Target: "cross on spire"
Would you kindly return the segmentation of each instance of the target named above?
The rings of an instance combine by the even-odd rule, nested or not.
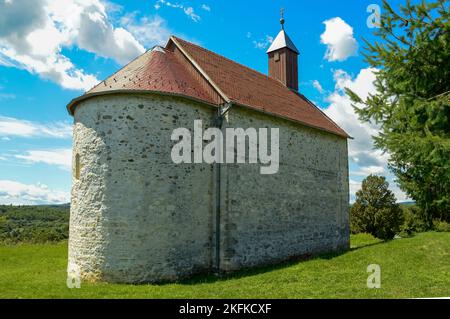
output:
[[[280,14],[281,18],[280,19],[281,29],[284,30],[284,25],[285,21],[284,16],[284,8],[281,8],[280,10]]]

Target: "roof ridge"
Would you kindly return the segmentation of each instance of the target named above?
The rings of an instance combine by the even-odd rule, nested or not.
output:
[[[220,87],[210,76],[201,66],[194,58],[191,53],[187,52],[187,50],[183,47],[183,43],[179,42],[184,42],[191,43],[175,36],[170,36],[167,46],[171,40],[174,44],[181,52],[184,57],[194,68],[206,81],[226,103],[232,102],[231,100]],[[198,48],[202,48],[199,45]]]
[[[328,122],[339,131],[342,131],[345,136],[350,137],[343,129],[328,116],[317,106],[315,105],[301,93],[290,89],[281,83],[280,81],[265,74],[249,67],[233,60],[215,52],[207,49],[201,46],[185,40],[176,36],[172,36],[176,41],[180,42],[181,45],[186,44],[194,47],[200,50],[206,54],[212,55],[229,62],[237,66],[241,67],[259,77],[260,78],[269,80],[269,82],[285,90],[286,94],[291,94],[297,98],[303,101],[310,107],[315,110],[319,111],[327,122]],[[235,101],[240,104],[235,98],[231,97],[230,96],[230,100]],[[209,73],[206,70],[203,71],[207,74]],[[194,57],[191,58],[195,61]]]
[[[294,94],[298,96],[297,93],[300,93],[294,91],[290,89],[284,85],[278,80],[267,75],[261,72],[251,68],[245,65],[235,61],[222,55],[196,44],[183,39],[176,36],[171,36],[178,40],[180,40],[198,48],[209,53],[213,54],[230,62],[240,66],[257,74],[271,81],[281,87]]]
[[[261,76],[275,82],[290,91],[292,91],[286,87],[279,81],[261,72],[251,68],[241,63],[235,61],[222,55],[196,44],[175,36],[172,36],[175,38],[182,41],[194,46],[209,53],[213,54],[222,58],[232,63],[236,64]]]

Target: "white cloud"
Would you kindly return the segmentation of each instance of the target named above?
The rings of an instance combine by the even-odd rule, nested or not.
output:
[[[264,49],[266,48],[272,43],[274,39],[272,36],[268,35],[267,34],[264,38],[259,40],[260,41],[253,40],[254,47],[260,49]]]
[[[65,191],[49,189],[46,185],[38,183],[39,184],[24,184],[19,182],[8,180],[0,180],[0,204],[12,204],[17,205],[22,204],[57,204],[68,203],[70,200],[70,193]]]
[[[0,116],[0,136],[7,137],[11,137],[15,136],[20,137],[38,137],[61,138],[70,138],[72,134],[72,125],[68,123],[64,122],[59,122],[48,124],[43,124],[35,122],[13,118]]]
[[[149,47],[156,45],[163,45],[167,40],[171,34],[170,30],[167,28],[165,20],[158,16],[152,17],[146,17],[146,16],[139,18],[137,16],[137,12],[133,12],[120,17],[120,24],[133,34],[134,37],[141,43]]]
[[[188,7],[183,9],[186,15],[188,15],[193,21],[198,22],[200,20],[200,16],[196,14],[195,13],[193,8],[192,7]]]
[[[169,7],[182,10],[183,12],[195,22],[197,22],[201,20],[200,16],[196,14],[194,9],[190,6],[186,6],[182,4],[177,3],[173,3],[165,0],[159,0],[155,3],[154,7],[156,10],[160,9],[162,5]]]
[[[352,103],[350,99],[345,93],[344,88],[348,87],[356,93],[364,100],[370,92],[374,93],[375,89],[373,82],[375,79],[375,69],[368,68],[362,69],[354,80],[344,70],[336,70],[334,73],[335,87],[335,91],[328,96],[327,100],[330,104],[324,112],[335,121],[350,135],[355,138],[349,141],[349,154],[350,158],[361,167],[372,167],[376,171],[380,170],[375,167],[385,166],[386,162],[386,156],[382,156],[381,152],[373,148],[372,136],[378,134],[379,129],[376,125],[361,122],[351,105]]]
[[[319,81],[317,80],[313,80],[312,84],[315,89],[320,93],[323,93],[324,91],[324,90]]]
[[[321,43],[327,45],[327,50],[325,55],[325,59],[329,61],[342,61],[347,59],[347,58],[356,54],[358,48],[358,44],[353,35],[353,28],[349,25],[343,20],[339,16],[334,18],[330,19],[323,22],[325,25],[325,31],[320,35]]]
[[[355,200],[355,195],[357,191],[361,188],[361,182],[350,179],[349,182],[350,201],[352,204]]]
[[[206,5],[207,4],[202,4],[201,8],[206,11],[211,11],[211,10],[210,6]]]
[[[399,202],[410,201],[411,199],[407,197],[405,193],[393,182],[389,182],[389,190],[391,190],[394,194],[396,198],[397,202]],[[362,182],[351,179],[349,181],[350,201],[351,203],[355,202],[356,196],[356,192],[361,189]]]
[[[326,98],[330,105],[323,111],[351,136],[355,139],[348,140],[349,152],[349,159],[357,168],[350,171],[350,175],[357,179],[357,177],[365,177],[370,174],[385,175],[388,179],[392,188],[396,187],[396,195],[398,199],[404,200],[405,196],[393,182],[387,166],[389,155],[379,150],[374,148],[372,136],[376,136],[379,132],[379,127],[371,123],[361,122],[353,109],[351,100],[346,94],[344,90],[346,87],[350,89],[360,96],[363,100],[367,98],[370,93],[374,94],[376,90],[373,83],[376,78],[375,72],[378,70],[371,68],[361,69],[356,78],[352,78],[349,74],[342,70],[334,70],[335,91]],[[354,192],[355,188],[359,182],[351,181],[350,186],[352,199],[354,197]]]
[[[102,57],[112,58],[120,64],[124,64],[145,51],[144,47],[137,39],[135,35],[124,26],[114,28],[106,9],[116,12],[121,9],[117,6],[106,5],[99,0],[35,0],[31,1],[23,0],[6,1],[0,2],[0,64],[21,68],[38,75],[45,79],[49,79],[68,89],[87,90],[99,82],[96,76],[76,67],[69,58],[62,53],[63,48],[77,47]],[[139,24],[134,21],[132,25],[135,29]],[[158,30],[152,29],[153,34]],[[147,37],[150,41],[152,37]]]
[[[365,177],[371,174],[380,175],[382,175],[386,173],[385,168],[384,166],[370,165],[369,166],[361,167],[357,170],[352,170],[351,173],[352,176],[360,176]]]
[[[399,188],[397,184],[393,183],[390,183],[389,185],[389,189],[393,192],[397,200],[397,202],[411,201],[411,198],[410,198]]]
[[[52,13],[49,9],[51,2],[44,0],[27,1],[23,0],[7,1],[0,2],[0,59],[4,65],[18,67],[33,73],[39,74],[42,78],[49,79],[58,83],[65,88],[76,89],[87,89],[98,82],[94,75],[85,74],[83,70],[76,68],[67,57],[61,54],[62,45],[70,45],[70,32],[65,29],[59,29],[65,27],[62,20],[59,28]]]
[[[96,54],[103,57],[111,57],[121,64],[125,64],[137,56],[145,52],[145,48],[140,44],[130,32],[121,27],[115,28],[107,21],[107,16],[94,11],[94,13],[84,12],[80,14],[80,25],[77,38],[77,43],[80,48]]]
[[[14,155],[15,158],[23,160],[28,163],[42,163],[50,165],[54,165],[64,170],[70,171],[71,167],[72,149],[54,149],[52,150],[29,150],[24,154]]]

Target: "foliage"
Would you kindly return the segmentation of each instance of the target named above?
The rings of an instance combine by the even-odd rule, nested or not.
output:
[[[408,235],[412,235],[413,233],[422,232],[428,231],[433,229],[427,220],[427,216],[424,214],[423,210],[417,206],[414,205],[410,206],[402,206],[403,214],[403,219],[404,221],[401,227],[402,234]]]
[[[436,220],[434,223],[434,227],[436,231],[441,232],[450,232],[450,224],[449,222]]]
[[[384,176],[370,175],[363,180],[361,189],[356,192],[356,200],[351,209],[350,217],[351,223],[351,228],[353,233],[368,233],[380,239],[387,240],[391,239],[399,232],[402,221],[402,211],[400,207],[396,202],[394,194],[388,189],[389,185]]]
[[[29,242],[34,243],[52,242],[64,240],[68,238],[69,217],[69,210],[68,206],[0,206],[0,242],[9,243]]]
[[[375,94],[371,95],[364,101],[351,90],[347,91],[361,120],[378,124],[381,132],[374,139],[376,147],[390,154],[389,166],[398,179],[399,185],[420,207],[427,216],[426,220],[431,227],[433,218],[450,221],[450,24],[449,20],[450,14],[449,1],[442,0],[412,4],[407,0],[405,5],[397,12],[384,0],[380,27],[374,32],[378,40],[375,44],[367,41],[364,56],[372,68],[376,69]]]

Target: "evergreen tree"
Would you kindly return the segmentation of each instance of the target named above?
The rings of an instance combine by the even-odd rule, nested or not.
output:
[[[356,112],[362,121],[373,121],[380,125],[380,134],[373,139],[376,147],[390,153],[389,166],[396,176],[400,187],[420,206],[428,220],[428,224],[432,226],[432,217],[450,221],[450,44],[449,0],[442,0],[412,4],[409,0],[397,12],[384,0],[380,26],[375,33],[379,41],[372,43],[367,42],[364,55],[368,64],[377,69],[375,85],[377,92],[363,101],[352,90],[347,90],[347,94],[352,98]]]

